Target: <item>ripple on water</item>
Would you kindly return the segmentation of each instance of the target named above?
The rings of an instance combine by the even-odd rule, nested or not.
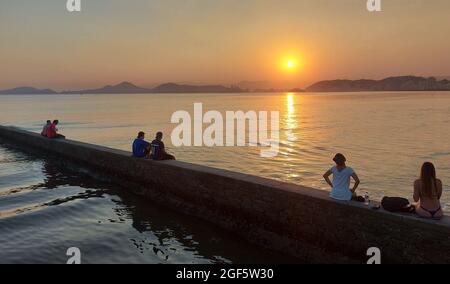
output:
[[[14,161],[15,151],[6,151],[0,147],[0,160],[10,159],[9,172],[2,177],[3,182],[0,192],[0,238],[0,263],[63,263],[67,261],[66,250],[70,247],[77,247],[81,249],[83,263],[237,263],[294,262],[285,256],[263,251],[238,238],[232,233],[221,230],[208,223],[170,211],[138,197],[126,193],[126,190],[109,183],[101,182],[68,170],[56,163],[37,159],[27,162],[23,160]],[[17,157],[23,158],[22,152],[17,152]]]

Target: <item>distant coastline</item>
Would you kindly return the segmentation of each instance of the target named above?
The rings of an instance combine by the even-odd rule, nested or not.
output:
[[[29,94],[59,94],[53,90],[49,89],[39,89],[31,87],[19,87],[17,88],[5,90],[1,90],[0,93],[1,94],[13,95],[18,94],[26,95]]]
[[[273,92],[358,92],[397,91],[450,91],[450,80],[446,79],[439,80],[434,77],[429,78],[414,76],[399,76],[395,77],[390,77],[380,80],[361,79],[359,80],[345,80],[341,79],[335,80],[326,80],[315,83],[305,89],[300,88],[288,89],[249,89],[236,86],[210,85],[195,85],[171,83],[162,84],[154,88],[143,88],[129,82],[125,82],[115,85],[108,85],[98,89],[70,90],[58,92],[51,89],[39,89],[31,87],[21,87],[5,90],[0,90],[0,94],[9,95],[53,94],[51,95],[64,94],[129,94],[174,93],[250,93]]]
[[[369,80],[365,79],[357,80],[337,80],[321,81],[314,84],[307,88],[306,89],[307,92],[357,92],[370,91],[374,92],[379,91],[450,91],[450,81],[446,79],[438,80],[434,77],[424,78],[426,77],[408,76],[401,76],[397,77],[390,77],[380,80]]]
[[[5,90],[0,90],[0,94],[13,95],[45,94],[135,94],[158,93],[236,93],[247,92],[247,90],[232,86],[231,87],[227,87],[220,85],[206,85],[202,86],[168,83],[160,85],[154,88],[145,88],[137,86],[129,82],[123,82],[116,85],[109,85],[96,89],[72,90],[57,92],[51,89],[39,89],[31,87],[22,87]]]

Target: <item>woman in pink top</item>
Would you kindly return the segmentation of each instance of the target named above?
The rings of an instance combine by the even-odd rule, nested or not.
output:
[[[57,133],[58,131],[57,126],[59,123],[59,121],[58,120],[54,120],[52,124],[48,127],[47,132],[47,137],[50,138],[56,138],[65,139],[65,136]]]
[[[47,120],[46,125],[44,125],[44,126],[41,133],[42,136],[47,137],[47,133],[50,126],[52,124],[50,120]]]

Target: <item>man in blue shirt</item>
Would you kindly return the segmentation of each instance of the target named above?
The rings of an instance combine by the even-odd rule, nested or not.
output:
[[[150,143],[144,140],[145,138],[145,133],[141,131],[141,132],[138,133],[138,137],[134,140],[132,147],[133,152],[133,156],[138,158],[142,158],[147,157],[150,152]]]

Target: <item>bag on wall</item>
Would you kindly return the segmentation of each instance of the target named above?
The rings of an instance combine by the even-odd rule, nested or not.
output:
[[[381,204],[384,209],[390,212],[401,212],[412,213],[415,211],[415,207],[411,205],[408,199],[399,197],[383,197]]]

